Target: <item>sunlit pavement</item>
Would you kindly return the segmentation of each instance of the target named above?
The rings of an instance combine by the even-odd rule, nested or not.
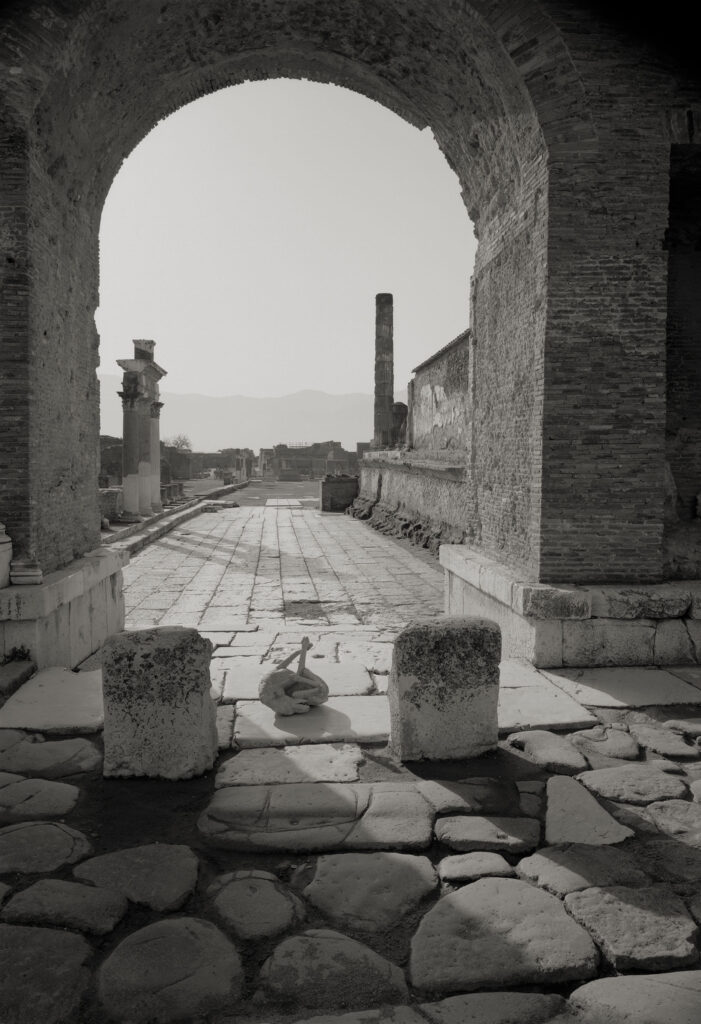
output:
[[[101,671],[94,655],[69,681],[77,697],[68,729],[66,688],[44,686],[42,701],[31,701],[42,672],[24,684],[0,711],[0,955],[6,967],[0,998],[2,1024],[26,1024],[28,1011],[47,1024],[189,1020],[209,1023],[426,1024],[557,1024],[696,1024],[701,1017],[698,923],[701,919],[701,680],[687,669],[592,670],[580,681],[513,661],[502,665],[499,707],[500,749],[470,761],[401,764],[387,745],[390,728],[386,694],[394,638],[408,621],[442,611],[442,573],[433,558],[345,516],[321,514],[297,496],[250,487],[247,504],[200,514],[137,554],[124,572],[128,628],[192,625],[212,641],[211,679],[220,746],[215,770],[189,782],[103,779],[100,721],[87,721],[101,710]],[[330,685],[329,703],[289,719],[274,715],[256,699],[261,676],[307,636],[313,641],[307,664]],[[651,671],[663,678],[666,706],[649,706]]]

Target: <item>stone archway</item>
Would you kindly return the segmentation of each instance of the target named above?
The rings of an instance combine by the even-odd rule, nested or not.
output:
[[[689,102],[690,89],[665,62],[590,11],[550,0],[455,0],[438,6],[425,0],[338,0],[240,0],[186,0],[22,0],[0,15],[5,103],[0,122],[2,245],[0,321],[7,369],[0,378],[0,421],[9,454],[0,482],[0,509],[14,545],[15,578],[35,581],[72,563],[98,543],[96,438],[98,433],[97,338],[93,317],[98,297],[97,236],[103,200],[122,160],[159,119],[198,96],[231,83],[274,76],[301,77],[348,86],[389,107],[413,124],[430,127],[461,183],[479,241],[472,291],[472,447],[467,456],[461,515],[475,524],[478,549],[532,581],[649,581],[661,578],[664,467],[666,266],[660,243],[668,218],[669,134],[659,128],[674,105]]]

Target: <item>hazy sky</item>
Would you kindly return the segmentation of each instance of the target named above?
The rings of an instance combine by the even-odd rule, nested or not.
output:
[[[162,391],[224,395],[274,396],[311,388],[336,393],[373,392],[374,294],[386,291],[394,293],[395,388],[405,389],[412,367],[460,333],[468,324],[469,281],[476,244],[456,179],[428,129],[421,133],[385,108],[347,89],[299,81],[273,80],[228,88],[188,105],[157,126],[130,155],[117,176],[104,206],[100,238],[101,297],[96,319],[101,338],[101,374],[121,373],[114,360],[132,356],[132,338],[154,338],[157,360],[168,372]]]

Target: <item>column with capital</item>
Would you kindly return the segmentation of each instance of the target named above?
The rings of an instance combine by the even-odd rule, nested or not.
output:
[[[151,480],[151,399],[148,394],[138,402],[139,424],[139,450],[138,473],[139,495],[139,513],[144,516],[150,516],[152,512],[151,497],[152,493]]]
[[[151,475],[151,505],[154,512],[162,510],[161,495],[160,489],[161,485],[160,460],[160,413],[163,403],[159,401],[152,401],[150,408],[150,453]]]
[[[123,376],[122,391],[118,393],[122,400],[123,412],[122,477],[122,487],[124,514],[126,518],[138,518],[140,506],[139,495],[139,455],[141,414],[139,407],[141,396],[138,373],[134,371],[126,371]]]

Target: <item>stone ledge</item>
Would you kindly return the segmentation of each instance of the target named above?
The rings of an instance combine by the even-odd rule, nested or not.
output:
[[[88,594],[97,584],[118,572],[129,560],[129,552],[112,549],[99,548],[86,554],[67,567],[46,576],[42,584],[30,587],[13,585],[0,590],[0,621],[23,621],[44,618],[54,612],[61,606]]]
[[[460,459],[453,450],[427,450],[389,449],[367,452],[363,455],[362,468],[389,468],[412,474],[418,474],[450,479],[463,482],[468,478],[464,458]]]
[[[516,614],[534,619],[571,619],[662,620],[688,618],[701,620],[701,581],[685,581],[650,584],[575,586],[560,586],[524,581],[499,562],[463,544],[445,544],[440,547],[440,563],[447,570],[513,610]]]

